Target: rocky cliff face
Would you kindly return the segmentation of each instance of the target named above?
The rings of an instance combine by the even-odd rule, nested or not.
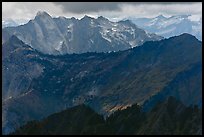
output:
[[[36,16],[33,20],[30,20],[27,24],[15,27],[4,28],[2,32],[3,43],[4,42],[9,39],[10,35],[15,35],[21,40],[25,43],[29,45],[33,48],[46,54],[59,55],[69,53],[74,53],[97,52],[106,52],[124,50],[141,45],[146,41],[155,40],[159,40],[163,38],[154,34],[147,33],[143,30],[139,28],[134,24],[129,21],[112,22],[102,16],[96,19],[86,16],[79,20],[74,18],[69,19],[64,17],[52,18],[48,13],[44,12],[38,12]]]

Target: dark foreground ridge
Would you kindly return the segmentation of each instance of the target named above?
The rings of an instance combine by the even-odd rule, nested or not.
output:
[[[118,110],[105,120],[103,118],[101,115],[99,115],[88,107],[84,105],[77,106],[73,108],[49,116],[40,122],[36,121],[29,122],[24,126],[17,130],[12,134],[19,135],[59,135],[82,134],[80,135],[89,134],[110,134],[117,135],[131,134],[146,135],[150,134],[155,135],[185,135],[202,134],[202,112],[197,106],[189,107],[184,106],[183,104],[172,97],[170,97],[164,101],[157,104],[150,112],[146,113],[142,112],[140,106],[136,105],[131,106],[124,110]]]

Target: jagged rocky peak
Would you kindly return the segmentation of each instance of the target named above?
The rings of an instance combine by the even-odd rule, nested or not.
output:
[[[52,18],[47,12],[43,11],[38,11],[35,17],[35,19],[40,18]]]
[[[83,20],[88,20],[95,19],[87,15],[86,15],[82,18],[80,19]]]
[[[71,17],[72,20],[76,20],[76,18],[75,17]]]
[[[102,16],[100,16],[96,19],[101,20],[109,21],[108,20],[108,19]]]
[[[9,36],[13,34],[17,34],[16,36],[20,39],[25,43],[29,45],[35,49],[46,54],[58,54],[75,53],[96,52],[94,51],[101,52],[105,52],[123,50],[140,45],[141,45],[146,41],[153,40],[157,40],[162,39],[158,36],[151,36],[144,33],[144,31],[139,31],[138,27],[129,20],[118,22],[114,22],[110,21],[106,18],[101,16],[97,18],[91,17],[86,15],[80,19],[73,18],[65,18],[63,17],[53,18],[47,13],[43,11],[39,11],[34,19],[29,22],[26,26],[30,26],[25,28],[25,25],[19,28],[17,27],[11,29],[5,30],[3,35],[6,36],[6,34]],[[97,45],[94,43],[100,39],[102,41]],[[98,35],[94,37],[91,36],[94,34],[92,33],[97,33]],[[122,37],[115,37],[116,33]],[[127,30],[124,28],[130,28],[133,30]],[[86,33],[83,35],[81,35],[81,32]],[[8,40],[5,37],[4,41]],[[138,35],[135,34],[137,30]],[[123,34],[121,32],[127,32]],[[92,39],[90,43],[90,38]]]
[[[59,16],[58,19],[64,20],[68,19],[67,18],[63,16]]]
[[[50,16],[47,12],[43,11],[38,11],[36,15],[39,16]]]

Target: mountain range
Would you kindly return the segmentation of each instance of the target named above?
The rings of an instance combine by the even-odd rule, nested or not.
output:
[[[201,21],[191,21],[188,15],[173,16],[168,18],[161,15],[154,18],[131,18],[117,22],[113,22],[104,17],[93,18],[85,15],[82,19],[59,17],[52,17],[47,13],[43,11],[39,11],[35,17],[27,23],[20,25],[11,20],[3,21],[2,32],[2,126],[3,134],[158,134],[202,134],[202,41]]]
[[[157,34],[166,38],[179,35],[183,33],[188,33],[193,35],[200,40],[202,40],[202,17],[201,19],[197,21],[193,21],[190,19],[190,15],[177,15],[169,17],[166,17],[162,15],[159,15],[159,16],[152,18],[127,18],[129,19],[139,27],[142,28],[148,32]]]
[[[56,55],[69,54],[74,53],[97,52],[105,52],[125,50],[134,47],[141,45],[146,41],[150,41],[161,40],[163,37],[155,35],[157,34],[148,33],[142,29],[138,28],[135,24],[128,20],[116,22],[112,22],[105,18],[101,16],[96,19],[91,17],[85,16],[81,19],[60,17],[56,18],[52,18],[49,14],[43,11],[39,11],[34,19],[29,21],[28,23],[20,26],[3,28],[2,31],[2,41],[3,43],[9,39],[13,35],[17,36],[21,40],[25,43],[29,45],[33,48],[45,54]]]
[[[136,103],[143,107],[144,112],[151,112],[157,103],[161,101],[165,101],[171,95],[187,107],[197,104],[200,109],[202,105],[202,42],[197,39],[193,36],[185,33],[181,35],[158,41],[149,41],[140,46],[122,51],[106,53],[99,53],[89,52],[81,54],[51,55],[45,54],[26,44],[16,36],[12,36],[2,44],[2,92],[2,125],[3,133],[7,134],[12,132],[23,125],[32,120],[40,120],[52,114],[81,104],[85,104],[101,115],[107,117],[119,109],[122,110]]]

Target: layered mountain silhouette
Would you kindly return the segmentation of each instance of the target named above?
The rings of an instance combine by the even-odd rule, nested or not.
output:
[[[128,20],[116,22],[112,22],[105,18],[101,16],[95,19],[87,16],[85,16],[81,19],[60,17],[56,18],[52,18],[49,14],[45,12],[39,11],[34,19],[29,21],[27,24],[15,27],[11,27],[2,29],[2,42],[6,41],[13,35],[17,36],[21,40],[25,43],[29,45],[33,48],[46,54],[56,55],[60,55],[70,53],[100,52],[104,52],[124,50],[141,45],[145,42],[150,41],[159,40],[163,38],[154,34],[145,32],[143,29],[138,28],[135,24]]]
[[[32,47],[26,44],[15,36],[12,37],[2,45],[3,56],[2,57],[2,72],[3,76],[2,91],[3,98],[2,105],[2,123],[3,133],[6,134],[13,132],[17,128],[25,124],[31,120],[39,120],[52,114],[81,104],[85,104],[101,115],[107,117],[119,109],[122,110],[136,103],[141,106],[144,106],[145,113],[151,112],[157,103],[166,100],[170,95],[179,100],[188,107],[194,105],[202,106],[202,81],[201,77],[202,71],[202,43],[193,36],[188,34],[182,34],[182,35],[158,41],[152,41],[146,42],[141,46],[124,51],[107,53],[91,53],[64,55],[56,56],[43,54]],[[142,132],[147,134],[147,128],[143,128]],[[156,130],[150,133],[156,133]]]
[[[190,19],[192,17],[189,15],[177,15],[169,17],[166,17],[162,15],[159,15],[159,16],[152,18],[128,18],[138,26],[144,29],[149,32],[154,33],[161,36],[168,38],[174,36],[179,35],[183,33],[188,33],[193,35],[200,40],[202,40],[202,18],[199,19],[201,20],[195,21],[194,21]]]
[[[73,108],[51,115],[44,119],[40,121],[32,121],[23,126],[11,134],[18,135],[109,135],[129,135],[127,134],[134,135],[132,134],[139,135],[202,135],[202,111],[196,106],[191,107],[187,107],[173,97],[169,97],[165,100],[155,105],[153,109],[149,113],[145,113],[141,111],[141,107],[137,105],[134,105],[124,110],[119,110],[112,114],[111,116],[104,120],[103,117],[92,110],[88,107],[84,105],[77,106]]]

